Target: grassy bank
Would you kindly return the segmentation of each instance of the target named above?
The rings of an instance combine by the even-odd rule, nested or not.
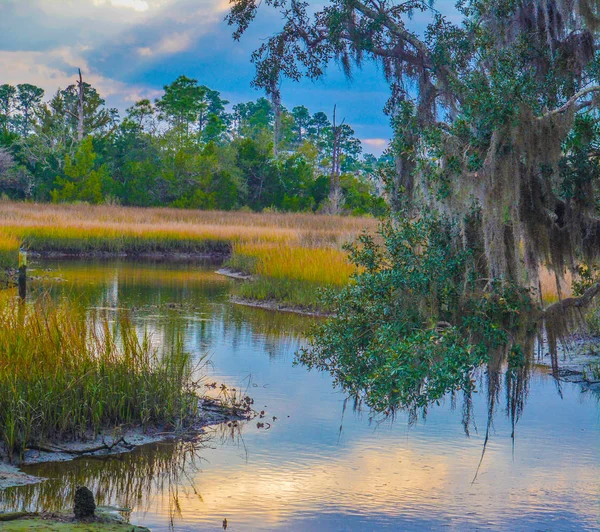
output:
[[[179,344],[172,352],[158,354],[145,337],[140,339],[125,315],[111,322],[106,315],[89,316],[72,302],[53,303],[45,299],[32,304],[20,304],[5,293],[0,299],[0,441],[9,458],[16,458],[29,446],[56,440],[78,440],[104,429],[127,425],[152,426],[168,423],[174,426],[184,425],[197,417],[198,401],[191,360]]]
[[[104,206],[31,204],[4,202],[0,205],[0,253],[3,239],[8,247],[5,262],[16,264],[14,253],[21,242],[29,249],[43,252],[84,253],[122,253],[135,256],[146,253],[215,253],[228,254],[231,267],[256,275],[256,280],[236,287],[239,297],[260,300],[276,300],[293,305],[315,306],[317,288],[324,286],[340,287],[347,283],[352,270],[341,247],[365,230],[373,232],[378,224],[375,219],[301,214],[231,212]]]
[[[334,247],[319,247],[291,246],[283,244],[261,243],[243,243],[234,245],[232,257],[228,262],[229,267],[256,275],[254,281],[241,283],[236,290],[238,297],[262,301],[272,300],[286,304],[310,308],[315,306],[319,289],[325,286],[331,288],[340,288],[347,284],[354,269],[347,259],[346,253]]]
[[[18,264],[18,256],[20,241],[16,236],[0,232],[0,270],[5,270],[9,268],[15,268]]]

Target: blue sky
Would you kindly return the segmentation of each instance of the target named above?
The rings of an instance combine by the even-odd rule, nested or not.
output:
[[[261,41],[274,33],[280,26],[279,16],[272,12],[264,12],[241,42],[235,43],[231,37],[231,30],[223,20],[228,8],[228,0],[0,0],[0,83],[32,83],[43,87],[49,96],[58,88],[73,83],[77,69],[82,68],[86,79],[100,90],[109,105],[124,109],[142,97],[157,98],[163,86],[182,74],[198,79],[201,83],[218,90],[233,103],[255,99],[263,95],[249,86],[255,72],[249,56]],[[346,79],[336,65],[332,65],[324,79],[317,82],[284,83],[282,87],[283,104],[289,108],[303,103],[313,112],[322,111],[331,115],[334,104],[338,105],[338,114],[354,127],[367,152],[382,153],[391,133],[387,118],[382,111],[389,94],[388,86],[377,68],[371,65],[356,73],[352,82]]]

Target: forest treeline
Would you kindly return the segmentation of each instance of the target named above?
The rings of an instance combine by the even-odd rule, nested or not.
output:
[[[43,89],[30,84],[0,85],[0,195],[15,199],[62,202],[116,203],[126,205],[232,210],[245,207],[256,210],[306,211],[382,215],[387,208],[380,189],[381,177],[392,164],[389,158],[362,153],[362,147],[351,126],[322,112],[311,113],[305,106],[297,106],[290,111],[264,98],[231,106],[218,92],[183,75],[164,88],[164,94],[153,102],[147,99],[136,102],[121,118],[118,109],[108,108],[102,96],[80,76],[74,84],[58,91],[46,102]]]

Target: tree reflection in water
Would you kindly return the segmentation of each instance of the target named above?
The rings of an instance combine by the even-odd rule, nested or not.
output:
[[[47,479],[40,483],[9,488],[0,492],[0,511],[60,512],[70,510],[77,486],[86,486],[93,492],[98,506],[112,506],[123,510],[122,515],[128,519],[132,509],[141,512],[149,511],[155,494],[168,504],[169,521],[173,530],[178,519],[183,518],[179,501],[181,496],[202,498],[201,492],[197,488],[194,479],[204,460],[203,453],[215,445],[222,445],[226,439],[232,441],[237,445],[243,445],[240,425],[230,426],[223,424],[208,429],[205,433],[189,441],[160,442],[142,446],[129,453],[102,457],[98,456],[82,457],[70,462],[55,462],[23,467],[25,473]]]

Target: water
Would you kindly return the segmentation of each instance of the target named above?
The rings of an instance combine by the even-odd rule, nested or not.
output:
[[[114,263],[40,263],[33,275],[60,277],[62,282],[39,280],[32,283],[34,293],[49,290],[80,298],[90,307],[131,309],[139,329],[151,331],[154,342],[169,344],[182,331],[188,351],[208,358],[207,380],[245,389],[255,400],[255,409],[265,409],[265,418],[245,423],[240,431],[224,426],[213,429],[204,443],[154,444],[132,453],[108,459],[85,458],[64,464],[48,464],[27,468],[27,472],[50,479],[42,484],[10,489],[0,495],[2,508],[52,510],[69,507],[73,487],[82,484],[92,487],[100,503],[132,508],[130,521],[157,530],[217,530],[225,517],[231,530],[595,530],[599,528],[599,441],[598,398],[573,384],[563,384],[559,393],[555,382],[541,367],[534,372],[524,412],[511,439],[512,427],[504,412],[499,408],[480,468],[487,418],[486,394],[477,394],[474,403],[476,430],[465,436],[460,402],[453,410],[450,400],[430,410],[426,418],[409,427],[407,416],[399,415],[394,422],[378,423],[346,401],[344,395],[333,388],[330,377],[293,365],[294,355],[311,323],[311,319],[233,305],[227,301],[232,281],[213,274],[214,266]],[[258,421],[271,424],[258,429]]]

